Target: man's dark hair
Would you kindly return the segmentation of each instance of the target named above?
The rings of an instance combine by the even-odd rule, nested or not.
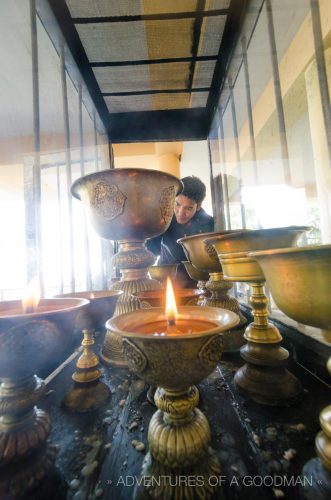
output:
[[[181,179],[184,185],[183,190],[178,194],[180,194],[195,201],[198,204],[202,203],[206,195],[206,187],[204,183],[197,177],[193,176],[188,176]]]

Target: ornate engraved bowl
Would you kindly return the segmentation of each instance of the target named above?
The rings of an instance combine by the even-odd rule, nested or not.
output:
[[[106,321],[113,316],[118,298],[124,293],[122,291],[104,290],[102,291],[85,291],[63,294],[58,295],[55,297],[71,298],[69,297],[76,298],[88,299],[89,303],[83,311],[79,318],[79,324],[76,324],[77,329],[81,330],[86,329],[92,329],[97,330],[104,329]]]
[[[141,241],[162,234],[168,227],[172,220],[175,196],[183,188],[180,180],[172,175],[154,170],[134,168],[117,168],[97,172],[83,177],[75,181],[71,188],[73,196],[83,201],[89,217],[95,229],[102,238],[120,241]]]
[[[147,291],[138,292],[132,295],[138,298],[140,302],[144,305],[146,302],[151,307],[165,307],[166,295],[164,290],[149,290]],[[203,290],[185,288],[175,289],[176,301],[179,305],[185,305],[191,303],[191,301],[197,301],[203,294]]]
[[[301,235],[310,228],[306,226],[292,226],[288,227],[245,231],[225,235],[218,235],[212,238],[208,238],[208,243],[214,246],[222,264],[224,276],[228,279],[234,281],[242,281],[246,282],[263,281],[264,277],[263,272],[257,261],[247,254],[251,251],[293,246]]]
[[[20,300],[0,302],[0,378],[13,378],[17,379],[42,372],[51,364],[62,361],[66,352],[71,346],[76,325],[80,315],[88,304],[88,300],[77,298],[56,298],[52,299],[41,299],[36,312],[28,314],[23,313]]]
[[[308,325],[324,329],[331,330],[331,309],[330,305],[331,287],[331,245],[322,245],[319,246],[277,249],[249,253],[250,257],[257,260],[262,269],[273,297],[278,307],[287,315],[297,321]]]
[[[237,324],[239,319],[236,314],[223,309],[194,306],[178,307],[178,327],[183,323],[188,330],[198,324],[202,325],[203,330],[192,333],[184,333],[164,336],[153,334],[162,322],[166,329],[166,323],[163,309],[159,308],[143,309],[115,317],[108,321],[106,325],[122,337],[122,349],[126,357],[130,369],[149,384],[173,390],[184,389],[201,381],[211,373],[220,359],[223,345],[222,332]]]
[[[163,265],[157,265],[149,267],[148,270],[151,277],[151,278],[160,281],[162,284],[167,278],[168,277],[174,280],[176,276],[178,264],[165,264]]]

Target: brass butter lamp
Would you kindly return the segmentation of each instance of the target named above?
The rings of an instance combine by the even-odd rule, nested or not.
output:
[[[223,352],[229,352],[238,350],[243,342],[243,336],[244,326],[247,322],[245,317],[241,313],[239,304],[236,298],[229,295],[229,291],[233,288],[233,284],[229,281],[224,280],[222,268],[216,252],[212,244],[206,241],[208,238],[212,238],[217,235],[228,234],[232,231],[223,231],[217,233],[213,232],[205,233],[201,233],[179,239],[178,241],[182,246],[187,257],[192,266],[198,270],[208,274],[209,278],[205,285],[208,293],[200,303],[201,306],[218,307],[227,309],[236,313],[240,318],[240,322],[238,326],[227,333],[224,338],[225,342]]]
[[[277,305],[286,315],[299,322],[325,330],[328,339],[331,328],[331,309],[330,305],[331,289],[331,245],[321,245],[317,246],[279,249],[266,251],[254,252],[250,255],[259,263],[262,268],[273,297]],[[304,477],[313,478],[313,485],[305,487],[305,497],[311,499],[325,500],[331,498],[331,404],[322,410],[319,418],[322,431],[317,434],[315,442],[318,458],[311,459],[304,467],[302,473]],[[331,356],[327,364],[327,368],[331,376]]]
[[[225,278],[233,281],[246,282],[250,284],[252,292],[250,300],[254,320],[246,329],[244,335],[247,342],[241,349],[241,356],[247,363],[237,371],[234,378],[237,388],[245,395],[257,402],[268,405],[286,405],[294,401],[302,390],[301,384],[297,378],[286,369],[289,355],[288,351],[280,346],[282,336],[276,327],[268,321],[267,298],[264,290],[265,278],[262,270],[255,258],[249,252],[253,250],[286,247],[294,245],[299,236],[310,228],[304,227],[290,227],[255,230],[217,236],[208,240],[215,248],[221,262]]]
[[[38,305],[29,304],[23,309],[21,301],[0,301],[0,447],[0,498],[17,498],[23,496],[43,479],[52,468],[56,455],[56,448],[47,442],[51,428],[50,418],[48,414],[36,407],[36,403],[42,398],[45,392],[45,383],[34,374],[45,371],[50,364],[62,362],[67,349],[71,346],[72,336],[77,318],[89,301],[82,299],[41,299]]]
[[[96,409],[104,404],[110,398],[110,390],[107,385],[100,380],[102,373],[99,366],[99,357],[93,352],[94,338],[94,333],[104,329],[106,320],[112,317],[115,309],[116,303],[123,293],[122,291],[106,290],[104,291],[84,291],[59,295],[59,297],[75,297],[88,299],[89,303],[80,317],[79,323],[77,327],[83,334],[82,346],[83,352],[76,362],[76,370],[72,376],[74,382],[74,386],[66,396],[63,401],[63,406],[70,411],[75,412],[84,413]]]
[[[155,396],[155,402],[158,409],[150,421],[148,432],[149,451],[143,463],[141,487],[136,489],[134,498],[153,498],[167,500],[171,498],[214,498],[218,489],[209,478],[220,475],[220,467],[216,455],[210,447],[210,428],[206,417],[197,407],[199,394],[195,385],[209,375],[214,369],[221,356],[223,340],[221,332],[229,329],[239,321],[238,316],[232,312],[216,308],[193,306],[180,306],[176,314],[176,306],[173,296],[168,291],[166,315],[162,308],[143,309],[115,317],[106,324],[122,338],[122,346],[130,369],[147,383],[158,387]],[[192,486],[182,483],[176,486],[176,477],[183,476],[203,477],[199,485]]]
[[[117,303],[115,315],[134,310],[139,307],[139,302],[132,294],[139,291],[162,288],[159,282],[150,278],[148,268],[153,264],[155,257],[145,246],[145,241],[166,231],[170,224],[173,214],[175,197],[182,188],[182,182],[174,176],[160,171],[136,168],[115,168],[90,174],[75,181],[71,188],[73,196],[81,200],[93,227],[102,238],[119,241],[119,252],[113,256],[112,261],[113,265],[121,270],[121,281],[112,284],[111,290],[122,290],[124,293]],[[126,362],[121,354],[118,337],[108,329],[105,337],[105,341],[101,353],[101,358],[104,363],[126,366]]]

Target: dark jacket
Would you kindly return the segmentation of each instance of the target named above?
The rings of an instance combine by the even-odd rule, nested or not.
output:
[[[178,239],[183,237],[201,233],[214,231],[214,219],[201,208],[187,224],[178,224],[175,216],[173,216],[171,223],[167,231],[163,234],[147,241],[147,248],[156,255],[160,255],[158,265],[177,263],[187,260],[185,254],[181,245],[177,243]],[[185,270],[184,266],[180,265],[178,271],[178,280],[181,286],[193,286],[193,282],[188,276]]]

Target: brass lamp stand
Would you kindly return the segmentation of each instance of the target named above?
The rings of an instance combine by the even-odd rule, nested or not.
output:
[[[145,241],[166,231],[170,224],[173,214],[175,197],[182,188],[181,180],[172,175],[151,169],[129,168],[115,168],[90,174],[76,180],[71,189],[73,195],[82,201],[94,228],[102,238],[119,241],[119,251],[112,259],[113,265],[121,270],[121,280],[111,286],[111,290],[120,290],[124,293],[118,300],[115,311],[115,315],[139,309],[139,301],[131,295],[140,291],[158,289],[162,287],[157,280],[152,280],[148,274],[148,268],[153,264],[155,257],[145,246]],[[113,364],[126,367],[127,363],[122,355],[119,338],[108,328],[101,354],[101,360],[108,365]]]
[[[270,405],[280,405],[289,403],[301,393],[302,387],[298,379],[286,369],[289,356],[288,351],[280,346],[282,337],[277,328],[268,321],[268,313],[267,308],[268,300],[264,291],[264,280],[256,282],[250,282],[252,293],[250,300],[254,321],[246,329],[244,335],[247,342],[240,350],[241,356],[247,363],[236,372],[234,379],[239,390],[252,399],[259,403]]]
[[[289,248],[255,252],[252,254],[262,268],[272,294],[277,305],[286,315],[299,322],[325,330],[325,337],[329,338],[331,327],[331,310],[330,306],[331,284],[330,278],[331,264],[331,245],[320,245],[311,247]],[[328,500],[331,496],[331,405],[327,405],[320,413],[319,419],[322,430],[316,436],[315,445],[318,458],[313,458],[305,464],[302,473],[302,479],[303,497],[309,500]],[[326,364],[331,376],[331,356]]]
[[[244,394],[258,403],[269,405],[285,405],[293,403],[302,390],[301,384],[297,378],[286,369],[289,356],[288,351],[280,346],[282,338],[277,328],[268,322],[267,299],[264,290],[265,278],[262,269],[249,251],[264,248],[283,247],[293,245],[299,236],[309,228],[305,227],[287,227],[260,230],[244,231],[215,237],[213,243],[223,268],[224,276],[231,281],[247,282],[251,285],[252,293],[250,300],[254,321],[246,328],[244,336],[248,343],[240,349],[242,357],[247,363],[237,371],[234,379],[237,387]]]
[[[317,435],[315,439],[315,446],[318,458],[314,458],[308,461],[303,468],[302,472],[303,478],[313,478],[313,487],[307,486],[304,490],[304,495],[306,499],[327,500],[331,497],[331,405],[329,405],[320,412],[319,419],[322,430]],[[327,364],[327,368],[330,375],[331,375],[331,357],[330,357]]]
[[[158,409],[150,421],[148,433],[149,451],[143,462],[140,485],[135,492],[135,499],[152,498],[161,500],[195,498],[208,499],[220,497],[218,484],[208,479],[220,476],[220,467],[216,454],[209,447],[211,438],[209,425],[206,417],[197,407],[199,395],[196,385],[214,370],[222,352],[223,338],[220,332],[227,330],[239,322],[239,318],[234,313],[221,309],[196,306],[180,306],[178,310],[178,315],[174,332],[168,331],[163,308],[142,309],[115,317],[107,322],[107,326],[118,332],[122,339],[124,352],[131,371],[148,383],[158,387],[155,396],[155,402]],[[192,477],[196,484],[178,483],[178,477]],[[201,482],[195,481],[200,476]]]
[[[94,342],[92,330],[83,329],[83,340],[81,344],[83,347],[83,353],[77,361],[76,365],[77,369],[72,376],[75,383],[74,387],[66,396],[63,401],[64,407],[73,412],[87,412],[98,408],[108,400],[110,396],[110,391],[107,385],[100,381],[101,373],[99,367],[99,359],[92,349]]]

